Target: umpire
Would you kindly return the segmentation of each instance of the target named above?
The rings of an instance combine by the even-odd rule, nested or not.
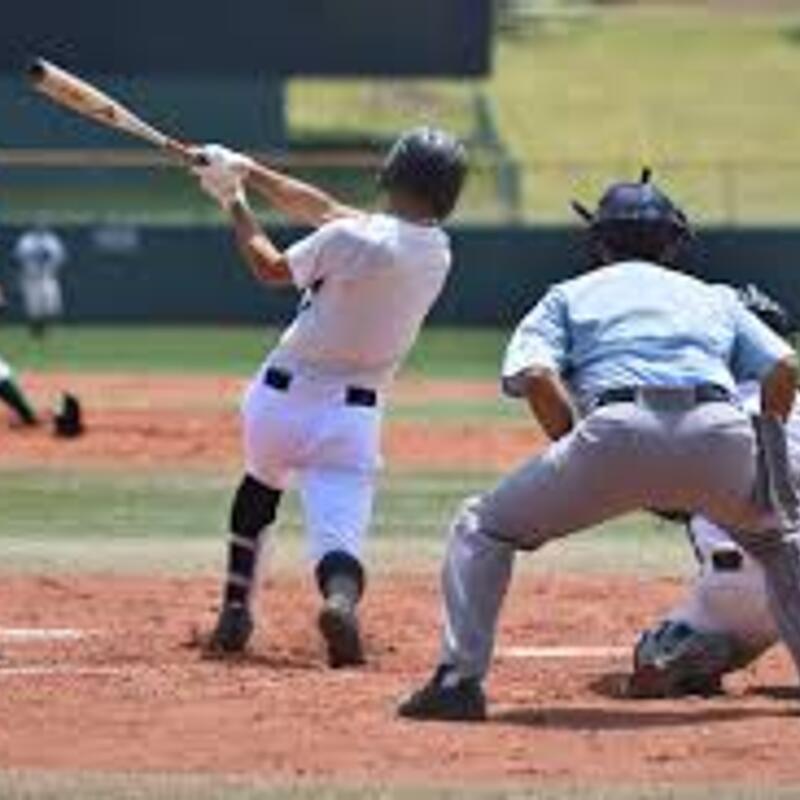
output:
[[[399,716],[419,719],[482,720],[487,714],[482,684],[490,665],[497,622],[517,550],[535,550],[549,541],[640,508],[660,508],[702,513],[732,531],[735,538],[765,569],[771,612],[800,670],[800,555],[786,534],[797,529],[797,506],[787,478],[783,425],[793,405],[798,368],[793,350],[740,303],[733,289],[705,284],[670,267],[690,233],[684,213],[644,175],[641,182],[612,184],[593,213],[580,209],[589,222],[592,246],[601,263],[589,273],[551,288],[520,324],[509,344],[503,368],[503,391],[525,401],[553,443],[482,496],[467,501],[453,523],[443,570],[444,622],[440,663],[430,681],[400,704]],[[763,413],[754,425],[735,399],[735,384],[749,379],[761,383]]]

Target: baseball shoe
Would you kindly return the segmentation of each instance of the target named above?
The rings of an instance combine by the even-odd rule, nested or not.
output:
[[[425,686],[413,693],[400,703],[397,712],[399,717],[420,720],[476,722],[487,719],[486,699],[481,683],[476,679],[457,678],[454,683],[447,678],[453,678],[451,666],[441,665],[432,678]]]
[[[347,600],[334,594],[327,598],[319,614],[318,621],[318,626],[327,646],[329,667],[336,668],[363,665],[365,661],[359,628],[358,619],[353,605]]]
[[[215,628],[211,634],[205,648],[205,655],[221,656],[243,652],[253,631],[253,620],[249,609],[243,605],[236,604],[224,606],[221,611]]]

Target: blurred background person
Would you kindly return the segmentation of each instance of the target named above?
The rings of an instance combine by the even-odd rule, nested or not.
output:
[[[14,257],[19,269],[19,287],[21,292],[26,318],[32,335],[38,338],[43,337],[54,320],[61,316],[63,308],[62,292],[59,277],[62,268],[67,260],[67,252],[62,240],[55,232],[42,224],[38,224],[33,228],[24,232],[17,241],[14,248]]]

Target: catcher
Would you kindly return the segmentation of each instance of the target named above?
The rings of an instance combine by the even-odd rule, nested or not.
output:
[[[722,676],[750,664],[778,641],[780,637],[770,612],[762,567],[735,542],[727,531],[701,514],[685,518],[687,533],[698,563],[698,574],[685,601],[666,615],[664,619],[641,635],[634,651],[633,672],[629,679],[628,695],[638,698],[674,697],[689,694],[711,695],[722,692]],[[788,339],[797,331],[797,325],[785,309],[754,286],[750,285],[740,293],[743,304],[777,333]],[[788,444],[795,480],[800,479],[800,412],[796,406],[787,423]],[[756,415],[760,406],[760,394],[757,384],[745,383],[737,387],[741,402],[747,411]]]

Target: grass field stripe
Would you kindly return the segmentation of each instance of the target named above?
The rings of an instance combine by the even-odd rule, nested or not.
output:
[[[629,647],[615,646],[576,646],[513,646],[499,649],[497,654],[499,658],[516,659],[589,659],[618,658],[627,657],[631,651]]]
[[[76,640],[84,638],[92,632],[83,630],[70,628],[0,628],[0,641],[13,641],[11,642],[70,640]]]

